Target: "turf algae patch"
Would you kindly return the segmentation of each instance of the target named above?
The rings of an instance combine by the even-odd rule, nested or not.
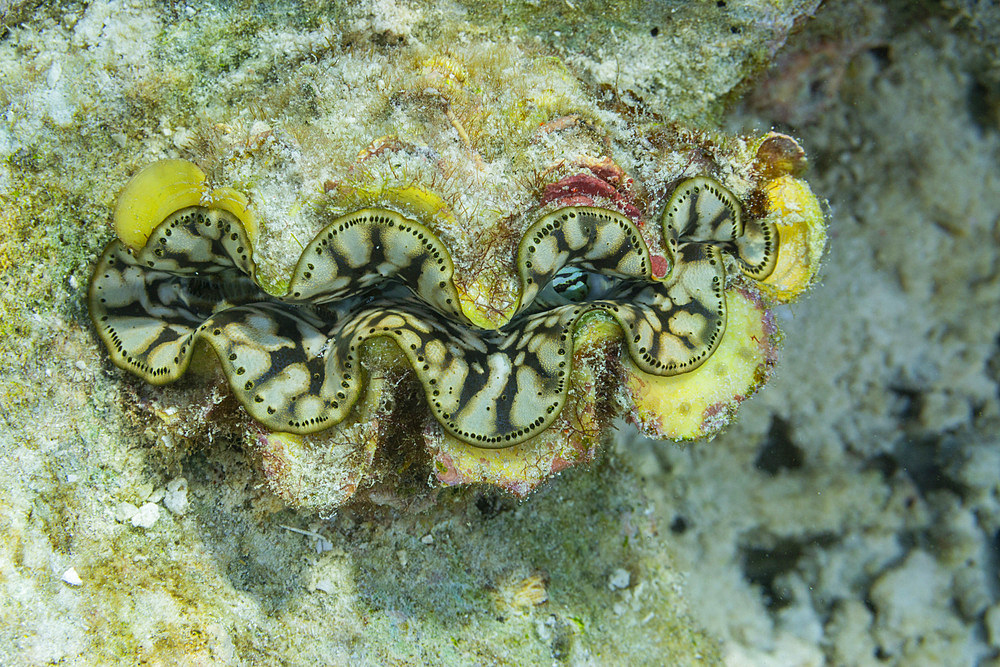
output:
[[[547,487],[537,492],[535,503],[521,504],[489,488],[463,488],[440,491],[433,509],[421,510],[421,503],[368,509],[358,504],[348,506],[324,532],[336,543],[344,534],[373,536],[363,547],[342,545],[356,568],[349,586],[369,615],[372,633],[395,632],[402,638],[393,649],[410,661],[460,661],[472,655],[485,662],[530,661],[601,662],[618,659],[643,661],[644,651],[716,665],[719,650],[712,640],[692,625],[661,545],[670,532],[651,523],[643,514],[645,507],[631,495],[635,478],[614,461],[601,458],[590,471],[579,469],[568,472],[559,488]],[[334,576],[336,563],[344,561],[337,544],[328,558],[331,586],[347,591],[344,581]],[[407,537],[401,541],[386,538],[378,527],[391,525]],[[618,569],[629,572],[628,584],[620,588],[609,585]],[[575,516],[583,506],[598,508],[582,524]],[[333,609],[335,597],[323,597],[323,605]],[[422,593],[427,585],[435,587],[433,597]],[[641,646],[628,637],[643,636]],[[419,636],[423,641],[402,641]]]

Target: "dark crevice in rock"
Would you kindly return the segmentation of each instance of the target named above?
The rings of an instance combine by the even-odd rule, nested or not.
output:
[[[739,549],[742,570],[745,579],[751,584],[760,586],[764,603],[772,613],[794,603],[790,592],[778,582],[780,576],[798,569],[803,556],[813,549],[827,550],[838,541],[832,534],[821,533],[797,538],[774,538],[754,544],[740,544]]]
[[[899,399],[899,405],[898,409],[894,410],[896,417],[902,422],[910,422],[918,419],[924,402],[923,391],[910,387],[895,385],[888,388]]]
[[[997,393],[1000,398],[1000,335],[997,335],[993,352],[987,360],[986,365],[987,374],[993,381],[998,383],[998,388]]]
[[[759,454],[754,464],[756,468],[771,475],[775,475],[782,469],[794,470],[802,467],[804,460],[804,451],[793,442],[789,421],[776,416],[772,420],[769,431],[760,448]]]
[[[997,120],[1000,116],[998,109],[1000,102],[986,84],[974,78],[969,87],[967,99],[967,109],[973,122],[981,132],[993,131],[997,130]]]
[[[958,443],[954,438],[932,434],[921,436],[905,437],[895,444],[894,457],[899,463],[900,470],[912,480],[922,496],[926,497],[928,493],[938,490],[944,490],[953,492],[960,496],[964,496],[964,487],[947,473],[947,462],[957,455]]]
[[[780,575],[795,569],[803,553],[803,545],[795,541],[784,540],[779,542],[772,548],[750,547],[741,547],[742,569],[746,580],[751,584],[760,586],[765,605],[773,612],[792,603],[775,584],[775,580]]]
[[[888,45],[882,44],[869,49],[869,52],[880,70],[892,64],[893,60],[892,55],[892,51]]]
[[[516,507],[516,501],[507,494],[494,489],[484,489],[480,493],[475,502],[478,511],[483,519],[492,519],[503,513],[511,510]]]
[[[888,480],[899,470],[899,462],[891,454],[885,453],[879,453],[866,461],[863,467],[864,470],[876,470],[880,472],[883,479]]]

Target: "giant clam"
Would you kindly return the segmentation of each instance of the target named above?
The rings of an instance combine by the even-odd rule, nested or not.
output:
[[[157,162],[140,172],[125,190],[116,212],[117,233],[96,266],[88,295],[91,317],[115,364],[156,385],[182,377],[199,347],[213,350],[233,394],[251,418],[247,428],[269,482],[288,501],[298,505],[336,506],[373,475],[377,450],[393,431],[423,442],[433,461],[431,474],[444,484],[488,482],[522,495],[569,464],[589,460],[618,415],[654,436],[677,439],[699,438],[723,427],[739,403],[763,384],[775,359],[777,335],[769,305],[793,299],[813,282],[825,240],[823,213],[799,174],[803,160],[796,142],[781,135],[723,141],[699,133],[653,127],[651,157],[641,164],[647,180],[632,177],[615,161],[629,153],[580,115],[560,115],[510,140],[535,152],[559,133],[573,135],[574,152],[552,156],[531,187],[538,199],[523,210],[468,223],[471,235],[420,174],[392,181],[393,156],[439,171],[447,156],[389,134],[367,145],[341,181],[326,180],[324,195],[313,200],[314,237],[300,249],[290,279],[262,274],[255,251],[270,223],[236,189],[209,189],[198,166],[178,159]],[[436,76],[450,124],[472,171],[484,171],[484,160],[450,109],[467,102],[470,91],[454,81],[454,62],[421,64],[424,79]],[[415,378],[423,398],[401,410],[395,403],[401,376]],[[363,178],[383,179],[367,191]]]

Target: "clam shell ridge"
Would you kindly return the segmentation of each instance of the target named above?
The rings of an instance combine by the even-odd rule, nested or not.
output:
[[[380,336],[394,340],[421,382],[432,414],[449,433],[476,447],[501,448],[521,443],[549,427],[567,400],[575,325],[586,312],[603,311],[619,324],[628,353],[641,370],[661,376],[693,371],[713,353],[724,333],[726,320],[724,251],[734,254],[744,275],[760,280],[773,268],[777,234],[758,223],[745,226],[737,199],[715,180],[700,176],[680,184],[667,204],[662,226],[672,268],[663,280],[652,277],[649,250],[634,222],[619,213],[595,207],[565,207],[544,216],[526,230],[515,257],[521,288],[517,311],[509,323],[496,330],[477,328],[462,312],[449,251],[430,229],[393,211],[367,208],[335,219],[312,240],[299,258],[286,294],[274,297],[258,285],[250,240],[238,218],[225,210],[195,206],[174,212],[154,229],[145,245],[134,252],[118,239],[109,243],[95,269],[89,288],[89,313],[115,364],[156,385],[174,381],[186,372],[197,340],[213,348],[237,399],[252,417],[271,430],[307,435],[341,423],[364,390],[365,376],[359,360],[363,341]],[[616,284],[604,298],[548,308],[533,303],[538,292],[566,265],[614,277]]]

